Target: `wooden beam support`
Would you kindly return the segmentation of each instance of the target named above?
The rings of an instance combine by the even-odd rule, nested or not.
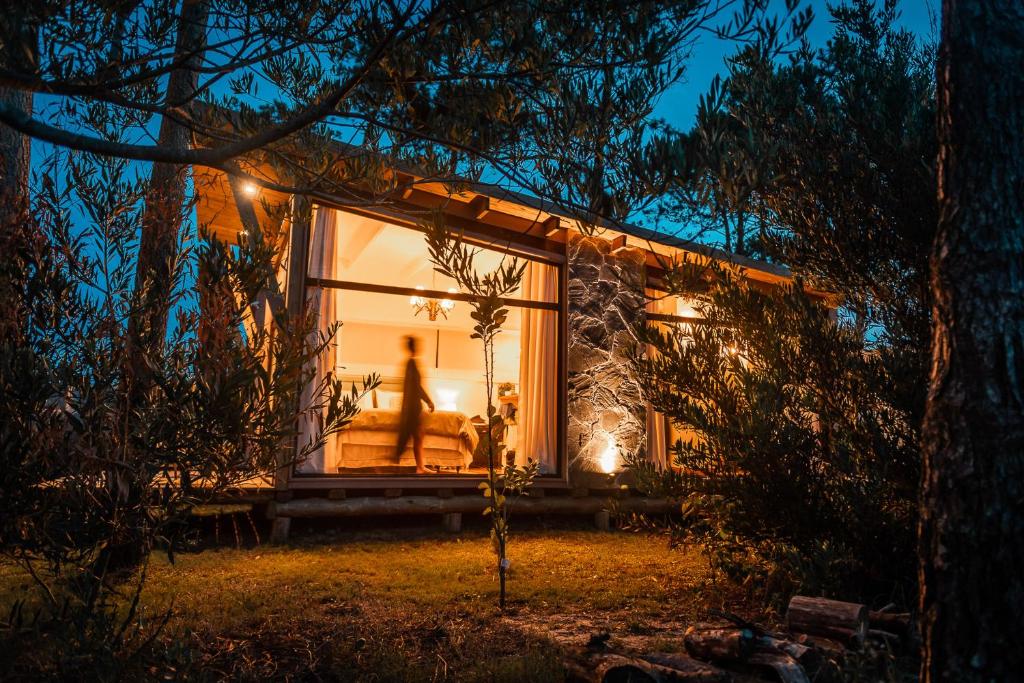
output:
[[[613,254],[618,253],[626,249],[630,248],[628,244],[627,236],[623,234],[616,237],[611,240],[611,251]]]
[[[560,218],[557,216],[551,216],[545,220],[542,225],[545,236],[549,239],[564,241],[564,236],[567,229],[562,223]]]
[[[399,173],[396,176],[396,183],[397,181],[399,195],[402,200],[406,200],[410,198],[414,191],[415,178],[409,174]]]
[[[476,220],[482,220],[491,212],[490,203],[490,198],[485,195],[479,195],[468,203],[472,217]]]
[[[298,498],[286,503],[278,503],[273,506],[275,518],[285,517],[304,518],[417,514],[481,513],[489,503],[484,497],[476,495],[463,495],[444,500],[435,496],[371,497],[348,498],[343,500],[330,500],[326,498]],[[518,514],[584,514],[595,515],[608,507],[608,498],[591,496],[581,498],[548,496],[540,499],[521,497],[508,501],[511,511]],[[623,512],[663,514],[671,509],[666,499],[638,498],[629,498],[620,502],[619,509]]]
[[[452,533],[457,533],[461,531],[462,525],[462,513],[458,512],[449,512],[442,515],[442,523],[445,531]]]
[[[291,518],[282,516],[273,519],[271,532],[269,540],[271,545],[280,545],[287,542],[290,530]]]
[[[307,198],[297,195],[292,198],[290,232],[288,239],[288,253],[286,267],[285,305],[288,316],[294,318],[301,314],[305,305],[305,286],[312,215],[312,207]],[[279,452],[277,466],[274,477],[274,488],[280,495],[287,492],[295,457],[296,439],[283,444]],[[298,413],[298,404],[294,408]]]

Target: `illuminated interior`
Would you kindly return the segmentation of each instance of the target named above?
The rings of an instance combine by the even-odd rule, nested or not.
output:
[[[647,455],[660,468],[676,468],[672,451],[673,445],[680,441],[689,443],[699,439],[699,435],[691,430],[682,427],[656,410],[649,403],[647,418]],[[647,289],[645,293],[648,303],[646,312],[682,318],[703,318],[698,301],[685,297],[667,295],[660,290]],[[688,337],[687,333],[692,323],[677,321],[656,321],[651,323],[664,331],[671,327],[682,332],[684,342]],[[653,347],[649,347],[648,352],[654,353]]]
[[[327,210],[318,212],[313,231],[307,297],[321,313],[320,329],[334,319],[343,322],[334,349],[318,373],[329,372],[348,381],[376,372],[383,379],[380,387],[361,401],[361,413],[350,426],[298,468],[309,474],[411,474],[417,466],[411,440],[400,454],[398,449],[408,337],[417,339],[417,361],[423,387],[436,408],[432,414],[423,402],[423,461],[432,474],[479,475],[485,470],[487,438],[506,447],[509,458],[524,465],[528,458],[541,462],[543,472],[557,471],[556,420],[557,266],[530,260],[523,284],[511,296],[508,317],[496,339],[494,361],[494,401],[500,413],[488,432],[482,343],[473,337],[472,303],[445,296],[459,291],[457,283],[432,270],[422,232],[353,214]],[[477,272],[489,272],[511,255],[481,246],[475,261]],[[346,284],[333,287],[318,287],[316,277]]]

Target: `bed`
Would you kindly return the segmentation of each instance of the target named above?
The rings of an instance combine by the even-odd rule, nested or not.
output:
[[[337,435],[338,443],[336,466],[338,470],[403,466],[415,466],[411,438],[401,456],[396,462],[395,453],[400,415],[397,409],[368,408],[361,411],[354,419],[352,423]],[[467,416],[460,412],[450,411],[424,412],[424,464],[428,466],[460,469],[470,466],[479,438],[476,429]]]

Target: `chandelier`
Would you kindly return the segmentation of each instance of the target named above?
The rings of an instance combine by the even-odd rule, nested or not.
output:
[[[429,321],[436,321],[439,314],[446,319],[449,312],[453,310],[455,303],[452,299],[445,298],[440,300],[418,295],[414,295],[410,297],[409,303],[414,309],[414,316],[419,314],[425,311],[428,315]],[[452,288],[448,288],[448,293],[456,293],[458,289]],[[423,285],[419,285],[414,289],[423,291],[425,289]]]

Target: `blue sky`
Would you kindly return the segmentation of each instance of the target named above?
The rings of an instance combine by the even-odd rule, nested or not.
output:
[[[695,47],[692,57],[686,64],[685,82],[678,84],[662,98],[655,111],[656,116],[683,130],[689,128],[695,115],[700,96],[706,92],[715,74],[725,74],[724,60],[734,51],[734,45],[706,34]],[[924,40],[934,39],[932,21],[938,22],[939,12],[939,0],[900,0],[898,7],[900,16],[897,22],[900,27],[910,30]],[[807,34],[813,46],[823,46],[831,35],[833,28],[825,0],[807,0],[802,4],[811,6],[816,16]],[[781,9],[785,3],[772,0]],[[939,31],[936,24],[934,31]]]

